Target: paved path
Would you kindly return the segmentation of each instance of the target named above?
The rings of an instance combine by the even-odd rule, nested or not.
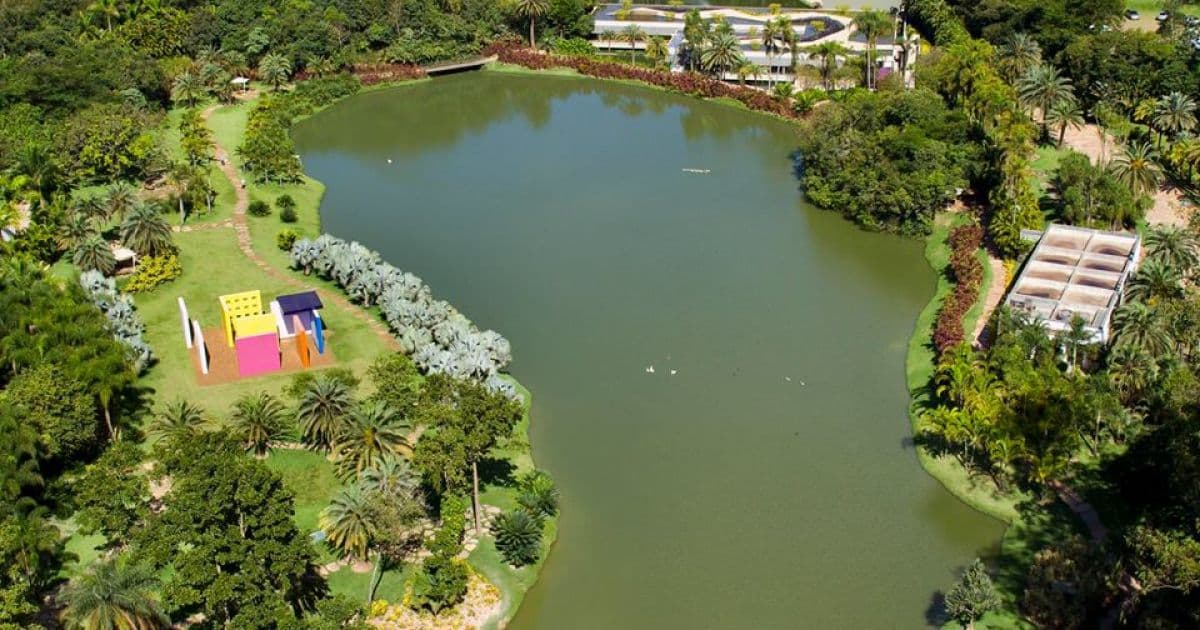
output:
[[[1058,495],[1061,500],[1068,505],[1073,512],[1081,519],[1088,530],[1093,542],[1097,545],[1101,544],[1106,538],[1108,534],[1108,530],[1101,520],[1096,510],[1070,487],[1060,481],[1052,480],[1048,484]]]
[[[991,269],[991,283],[985,296],[983,308],[974,330],[969,338],[974,340],[975,347],[980,348],[990,345],[991,340],[988,334],[987,324],[992,314],[999,305],[1006,293],[1007,287],[1007,270],[1002,259],[995,257],[989,250],[988,255],[988,264]]]
[[[236,200],[231,221],[236,232],[238,245],[243,254],[268,275],[298,289],[305,290],[315,290],[326,305],[333,304],[351,316],[366,324],[378,335],[385,346],[392,350],[399,350],[399,344],[391,333],[379,319],[346,299],[343,295],[309,285],[278,269],[269,264],[254,251],[247,216],[249,197],[247,190],[242,184],[245,178],[233,163],[232,153],[222,146],[214,139],[214,146],[217,153],[228,157],[219,167],[235,190]],[[221,105],[213,105],[202,111],[202,119],[206,120]]]

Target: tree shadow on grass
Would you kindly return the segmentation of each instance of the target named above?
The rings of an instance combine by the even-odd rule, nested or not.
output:
[[[512,487],[516,485],[515,473],[516,467],[510,460],[498,458],[485,458],[479,461],[478,468],[481,483],[486,485]]]

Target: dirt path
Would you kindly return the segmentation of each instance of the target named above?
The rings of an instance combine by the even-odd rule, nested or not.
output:
[[[1056,491],[1059,497],[1083,522],[1088,530],[1093,542],[1098,546],[1107,538],[1108,530],[1101,520],[1095,508],[1081,497],[1072,488],[1059,481],[1055,480],[1048,483],[1049,487]]]
[[[1007,287],[1007,270],[1003,261],[988,252],[988,264],[991,269],[991,283],[986,294],[982,311],[973,331],[969,338],[974,340],[975,347],[979,348],[988,345],[991,340],[985,339],[986,327],[991,315],[999,305],[1006,293]]]
[[[219,167],[235,190],[236,198],[232,219],[232,226],[236,231],[238,245],[243,254],[268,275],[300,290],[315,290],[326,305],[333,304],[368,326],[375,332],[389,349],[398,350],[399,344],[391,333],[378,318],[355,305],[340,294],[319,288],[315,288],[272,266],[263,259],[254,251],[247,218],[249,195],[244,184],[244,177],[233,163],[231,152],[217,142],[214,137],[214,147],[218,155],[226,157]],[[205,109],[201,115],[204,121],[221,106],[216,104]]]
[[[1087,156],[1096,164],[1106,164],[1120,148],[1117,141],[1094,124],[1087,124],[1078,129],[1068,129],[1064,137],[1064,145]],[[1146,221],[1152,225],[1186,226],[1190,212],[1184,204],[1181,191],[1166,183],[1153,196],[1153,205],[1147,212]]]

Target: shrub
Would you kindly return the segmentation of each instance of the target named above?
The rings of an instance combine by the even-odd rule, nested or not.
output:
[[[553,517],[558,513],[559,493],[551,477],[543,471],[536,470],[523,475],[519,482],[519,494],[517,500],[520,505],[530,513],[544,517]]]
[[[297,204],[290,194],[283,194],[276,198],[275,205],[280,211],[281,215],[289,210],[294,212]]]
[[[123,291],[127,293],[136,293],[147,292],[164,283],[169,282],[179,277],[182,273],[182,268],[176,255],[170,254],[162,256],[148,256],[140,258],[138,267],[122,287]]]
[[[574,37],[576,38],[553,38],[550,43],[550,48],[553,53],[557,55],[576,56],[590,56],[595,53],[595,49],[591,42],[582,38]]]
[[[963,342],[965,337],[963,318],[976,301],[983,278],[983,269],[977,257],[977,251],[982,244],[983,229],[975,223],[954,228],[950,233],[948,240],[951,250],[949,271],[955,283],[953,291],[944,301],[935,324],[934,335],[934,345],[939,353]]]
[[[281,209],[279,214],[280,220],[284,223],[295,223],[297,220],[297,216],[294,208],[289,207]]]
[[[442,609],[456,605],[464,599],[467,590],[469,573],[464,562],[441,554],[436,554],[425,559],[421,571],[414,576],[413,582],[411,606],[415,609],[427,608],[436,614]]]
[[[290,229],[284,229],[277,233],[276,242],[278,248],[285,251],[290,251],[300,235],[294,230]]]
[[[537,561],[541,551],[542,519],[524,509],[519,509],[501,514],[495,519],[492,525],[496,547],[506,562],[515,567],[525,566]]]
[[[469,501],[465,496],[457,494],[443,496],[440,511],[442,524],[433,537],[426,544],[426,548],[434,555],[443,555],[450,557],[457,555],[461,549],[461,541],[467,521],[467,511],[470,505]]]
[[[258,217],[263,217],[268,216],[271,212],[270,207],[266,202],[259,200],[255,200],[250,202],[247,210],[250,215]]]

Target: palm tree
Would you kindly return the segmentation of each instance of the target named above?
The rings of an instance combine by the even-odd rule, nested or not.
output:
[[[374,506],[376,497],[358,484],[351,484],[338,492],[332,499],[330,505],[321,512],[318,524],[325,533],[327,542],[342,554],[358,559],[366,559],[369,547],[378,530],[377,519],[379,513]]]
[[[1085,123],[1082,110],[1075,100],[1062,100],[1050,108],[1044,116],[1045,121],[1050,127],[1059,127],[1059,133],[1057,139],[1057,146],[1061,148],[1067,128],[1080,129]]]
[[[637,24],[630,24],[623,29],[621,33],[622,40],[630,44],[631,64],[636,60],[636,43],[645,39],[645,33]]]
[[[1150,258],[1162,260],[1179,270],[1185,276],[1190,276],[1200,262],[1200,244],[1191,232],[1180,227],[1163,225],[1151,227],[1147,233],[1144,240],[1147,254]]]
[[[1070,80],[1060,74],[1057,68],[1051,65],[1042,64],[1030,68],[1017,84],[1018,96],[1022,104],[1027,108],[1038,110],[1042,113],[1043,135],[1048,135],[1048,128],[1045,116],[1052,109],[1064,101],[1075,101],[1074,89]]]
[[[108,243],[99,234],[94,234],[76,246],[72,254],[72,261],[75,266],[85,271],[95,270],[107,275],[112,274],[116,267],[116,260]]]
[[[760,74],[758,65],[744,58],[735,69],[740,85],[744,86],[747,78],[754,78],[756,81]]]
[[[874,54],[877,40],[880,35],[888,30],[891,25],[891,19],[884,11],[874,10],[867,10],[859,13],[855,16],[853,23],[857,31],[865,37],[867,42],[867,89],[873,89],[875,82],[874,78],[875,72]]]
[[[1120,393],[1123,400],[1130,400],[1140,395],[1158,377],[1158,365],[1150,354],[1140,348],[1130,345],[1114,346],[1107,359],[1107,374],[1110,382],[1116,390]]]
[[[519,16],[529,21],[529,35],[530,47],[536,49],[536,41],[535,37],[536,27],[536,19],[547,14],[550,8],[548,0],[515,0],[514,9]]]
[[[107,31],[112,31],[112,20],[120,16],[119,0],[96,0],[87,6],[87,11],[92,14],[97,14],[101,15],[105,18]]]
[[[297,411],[297,416],[302,430],[301,441],[313,449],[329,451],[334,440],[345,429],[346,417],[354,405],[349,387],[342,380],[321,376],[309,382],[301,395]]]
[[[780,25],[776,20],[772,19],[765,22],[761,31],[761,42],[768,61],[768,66],[767,77],[769,86],[774,85],[774,66],[773,57],[779,52],[781,48],[779,40],[781,36]]]
[[[131,185],[125,182],[118,182],[109,187],[105,196],[105,211],[104,220],[110,220],[115,219],[119,221],[123,220],[138,204],[137,190]]]
[[[254,395],[249,395],[236,400],[231,418],[233,430],[238,439],[243,442],[247,451],[259,458],[264,458],[269,453],[272,443],[278,441],[286,435],[287,429],[285,410],[283,406],[276,398],[264,392]]]
[[[771,91],[774,98],[781,102],[786,102],[791,99],[794,92],[793,84],[786,82],[781,82],[774,86]]]
[[[1155,161],[1155,154],[1153,149],[1148,143],[1134,142],[1126,146],[1118,156],[1113,159],[1110,166],[1114,175],[1127,186],[1135,195],[1142,194],[1151,194],[1156,191],[1162,176],[1161,170]]]
[[[850,54],[850,50],[838,41],[827,41],[808,48],[808,57],[819,61],[818,69],[825,89],[828,91],[832,89],[832,75],[837,66],[837,60]]]
[[[1145,261],[1128,283],[1126,290],[1127,297],[1132,300],[1154,304],[1160,300],[1173,298],[1182,295],[1182,277],[1178,269],[1167,262],[1153,257]]]
[[[345,429],[336,439],[332,447],[343,477],[350,477],[374,466],[386,456],[398,454],[410,448],[406,435],[412,428],[407,420],[394,412],[387,404],[377,400],[370,400],[359,404],[348,416]]]
[[[731,68],[737,67],[743,57],[738,40],[733,34],[723,33],[717,33],[713,37],[709,46],[701,52],[701,62],[704,68],[710,72],[719,75]]]
[[[661,37],[649,37],[646,41],[645,54],[648,60],[656,67],[668,57],[669,53],[669,48],[666,40]]]
[[[273,89],[278,90],[282,84],[286,82],[290,77],[292,72],[292,66],[288,58],[279,54],[273,53],[265,56],[259,61],[258,71],[259,77],[273,86]]]
[[[190,72],[183,72],[176,77],[172,84],[171,91],[171,98],[176,101],[183,103],[189,107],[195,106],[196,101],[205,93],[205,88],[203,84],[195,75]]]
[[[600,37],[601,41],[605,42],[606,48],[611,49],[612,47],[612,43],[616,40],[617,36],[616,32],[610,29],[606,29],[600,33]]]
[[[1020,32],[1012,34],[999,48],[996,60],[1003,76],[1011,83],[1015,82],[1032,68],[1041,64],[1042,60],[1042,51],[1036,39],[1027,33]]]
[[[1161,356],[1170,351],[1174,344],[1160,317],[1150,306],[1142,302],[1133,301],[1125,304],[1116,311],[1113,318],[1113,325],[1115,334],[1114,349],[1128,347],[1145,352],[1152,356]]]
[[[794,28],[790,20],[780,15],[777,19],[780,38],[788,50],[790,55],[790,66],[794,72],[798,62],[799,47],[798,46],[798,39]]]
[[[696,62],[700,60],[701,55],[711,36],[711,22],[705,21],[697,9],[691,9],[685,15],[683,32],[690,72],[696,70]]]
[[[1173,92],[1156,101],[1152,121],[1153,125],[1159,130],[1174,137],[1183,132],[1190,131],[1196,127],[1196,103],[1192,98],[1179,92]]]
[[[405,459],[392,455],[386,455],[374,466],[364,471],[359,478],[359,483],[363,488],[381,496],[389,497],[414,496],[420,486],[420,478]]]
[[[138,565],[127,565],[116,559],[103,559],[94,564],[89,570],[72,580],[59,593],[58,600],[65,605],[61,616],[67,628],[79,628],[85,630],[150,630],[167,627],[170,620],[159,610],[156,594],[159,589],[159,580],[149,568]]]
[[[203,408],[183,399],[178,399],[167,404],[155,415],[146,432],[160,440],[186,440],[199,434],[205,421]]]
[[[59,187],[62,173],[58,165],[48,151],[40,145],[34,144],[29,144],[18,153],[16,161],[12,168],[13,174],[27,178],[28,183],[38,194],[41,201],[46,202]]]
[[[128,247],[143,255],[156,256],[174,251],[174,245],[170,226],[162,217],[154,206],[147,204],[139,204],[123,221],[120,228],[121,240]]]
[[[80,211],[73,211],[66,216],[59,228],[56,240],[59,249],[63,251],[71,251],[96,234],[95,229],[89,217]]]

